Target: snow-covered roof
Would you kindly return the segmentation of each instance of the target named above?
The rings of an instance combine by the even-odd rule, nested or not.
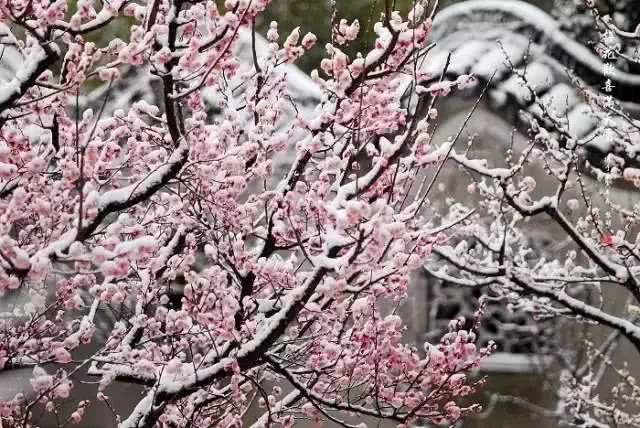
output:
[[[600,91],[607,79],[601,59],[590,50],[563,32],[555,19],[533,5],[516,0],[470,0],[447,7],[435,16],[432,39],[437,44],[424,66],[433,79],[439,79],[451,54],[445,75],[450,78],[463,74],[473,74],[481,80],[478,91],[491,79],[489,94],[490,104],[497,110],[504,109],[525,111],[542,118],[543,112],[529,89],[533,89],[547,111],[566,121],[566,127],[572,137],[587,148],[589,158],[602,158],[603,152],[640,152],[629,145],[640,139],[638,134],[621,144],[620,138],[612,139],[596,131],[599,124],[595,112],[584,101],[579,89],[570,79],[577,79],[583,86]],[[616,70],[612,76],[612,94],[630,113],[640,112],[640,75]],[[619,123],[621,134],[638,133],[630,124]],[[517,74],[513,70],[524,73],[528,84]]]
[[[562,31],[558,21],[534,5],[517,0],[470,0],[447,7],[439,13],[434,24],[434,37],[439,40],[453,31],[458,32],[472,24],[474,32],[483,32],[488,29],[496,30],[495,23],[500,23],[503,28],[513,33],[528,34],[536,43],[546,46],[548,51],[555,56],[565,56],[562,62],[569,66],[573,66],[587,70],[596,75],[602,75],[603,63],[599,57],[593,54],[591,50],[577,41],[570,35]],[[640,75],[619,70],[615,73],[614,80],[621,84],[640,88]],[[487,24],[481,27],[481,23]]]

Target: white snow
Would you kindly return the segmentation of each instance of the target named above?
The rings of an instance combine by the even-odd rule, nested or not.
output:
[[[534,62],[526,66],[526,71],[520,69],[520,73],[524,71],[524,75],[526,80],[526,84],[521,77],[516,74],[511,75],[506,81],[499,86],[500,89],[511,94],[515,97],[519,104],[527,104],[533,101],[529,86],[534,92],[539,93],[550,88],[553,83],[553,73],[550,67],[540,62]]]
[[[142,422],[148,413],[152,410],[153,404],[153,400],[156,393],[156,389],[152,389],[138,403],[129,417],[120,424],[118,428],[134,428],[139,426],[139,422]]]
[[[180,240],[186,233],[187,228],[180,224],[177,230],[174,234],[169,242],[165,246],[161,247],[158,251],[159,257],[158,255],[157,261],[159,266],[165,266],[167,262],[175,250]]]
[[[89,21],[82,24],[76,28],[74,28],[69,25],[64,21],[56,21],[56,25],[67,30],[74,30],[82,32],[86,32],[103,25],[113,18],[113,12],[109,11],[107,7],[103,7],[97,14],[96,17]]]
[[[429,55],[426,60],[426,63],[423,71],[429,74],[433,77],[439,77],[443,71],[450,53],[447,51],[436,51],[433,55]]]
[[[512,65],[515,66],[521,62],[526,53],[528,44],[525,38],[518,40],[504,40],[495,43],[495,47],[480,59],[471,69],[472,74],[485,79],[489,79],[495,72],[498,79],[507,72]]]
[[[152,186],[156,185],[164,180],[176,163],[183,162],[188,155],[188,145],[182,144],[174,151],[166,163],[152,172],[140,181],[125,187],[108,191],[99,196],[97,203],[98,209],[105,209],[109,205],[113,203],[123,203],[139,195],[146,193]]]
[[[487,166],[487,161],[484,159],[469,159],[462,155],[456,153],[455,150],[452,150],[449,157],[464,166],[480,174],[496,178],[505,178],[511,176],[514,171],[513,169],[501,168],[491,168]]]
[[[581,138],[594,129],[598,122],[596,118],[593,114],[590,106],[585,103],[580,103],[570,111],[567,116],[568,120],[568,128],[571,134],[578,138]]]
[[[114,251],[116,255],[122,255],[136,252],[142,247],[146,247],[153,248],[157,245],[157,241],[151,236],[146,236],[139,238],[135,239],[121,242],[117,244]]]
[[[298,101],[313,100],[314,102],[322,97],[322,90],[309,76],[294,65],[286,64],[276,67],[276,72],[285,76],[287,86],[291,96]],[[251,30],[243,27],[238,32],[238,43],[235,49],[235,53],[238,57],[243,65],[249,67],[253,67],[253,63],[251,41]],[[256,51],[259,58],[265,53],[269,51],[269,42],[259,34],[256,34],[255,42],[256,46]]]
[[[493,43],[485,41],[471,40],[467,43],[465,43],[454,52],[453,52],[449,68],[450,71],[457,74],[467,74],[473,64],[475,64],[491,47],[495,46]]]
[[[46,53],[40,45],[36,44],[30,49],[30,54],[25,59],[22,65],[13,78],[9,81],[0,85],[0,104],[6,103],[13,95],[21,92],[21,86],[34,76],[38,67],[47,57]]]
[[[548,112],[559,118],[564,118],[565,116],[573,106],[577,105],[579,101],[575,91],[569,84],[561,83],[556,85],[541,97],[541,102]],[[541,107],[535,103],[529,110],[536,115],[542,117],[543,113]]]
[[[598,74],[602,73],[603,63],[600,58],[593,54],[590,49],[584,46],[561,31],[559,23],[540,9],[532,5],[516,0],[470,0],[449,6],[436,15],[434,22],[434,29],[442,25],[446,26],[459,21],[464,17],[484,12],[491,12],[502,11],[510,14],[528,23],[540,31],[556,45],[561,47],[594,72]],[[627,73],[619,70],[616,73],[616,80],[622,83],[634,85],[640,85],[640,75]]]

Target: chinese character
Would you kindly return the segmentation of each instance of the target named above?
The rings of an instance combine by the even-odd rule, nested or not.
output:
[[[606,109],[607,108],[611,109],[615,107],[615,101],[613,97],[609,95],[603,98],[603,105]]]
[[[612,63],[604,63],[603,66],[603,73],[605,77],[610,77],[614,74],[616,69]]]
[[[608,93],[612,92],[613,88],[615,88],[615,84],[614,86],[610,78],[608,78],[605,83],[603,89],[604,91]]]

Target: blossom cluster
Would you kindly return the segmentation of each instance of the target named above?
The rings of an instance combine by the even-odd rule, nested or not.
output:
[[[446,239],[448,224],[426,214],[417,172],[438,162],[441,156],[430,148],[428,130],[436,116],[432,101],[444,91],[421,88],[414,72],[428,41],[432,22],[421,2],[407,16],[395,11],[374,26],[376,39],[371,52],[350,57],[339,48],[358,37],[359,23],[338,22],[336,44],[326,46],[327,55],[313,77],[323,97],[313,112],[305,115],[292,97],[281,69],[314,48],[316,37],[297,28],[281,41],[276,22],[270,25],[265,49],[258,50],[254,24],[270,1],[185,2],[180,0],[117,1],[97,3],[1,0],[2,27],[22,65],[14,79],[0,84],[0,291],[4,317],[0,321],[0,371],[31,369],[30,390],[0,404],[2,426],[39,426],[39,406],[62,425],[82,422],[100,402],[112,408],[120,427],[185,426],[290,426],[299,419],[339,419],[352,413],[407,425],[419,420],[451,424],[479,407],[462,405],[457,398],[469,395],[478,383],[467,376],[491,350],[476,348],[476,332],[460,320],[440,342],[421,351],[403,342],[404,322],[396,313],[409,292],[409,276]],[[76,372],[95,377],[96,404],[82,399],[69,414],[62,403],[73,398]],[[109,397],[128,382],[144,389],[130,414],[111,407]],[[122,22],[130,23],[128,37],[100,45],[91,36]],[[250,34],[253,65],[243,72],[237,47]],[[143,100],[127,96],[131,79],[157,88]],[[253,418],[247,415],[251,402],[262,399],[263,411]],[[406,86],[419,101],[415,110],[405,103]],[[288,172],[280,175],[275,162],[288,164]]]

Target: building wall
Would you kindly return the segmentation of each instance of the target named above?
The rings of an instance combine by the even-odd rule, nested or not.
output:
[[[513,144],[515,159],[527,145],[528,139],[523,133],[527,130],[514,127],[513,115],[497,113],[489,107],[488,103],[482,102],[465,129],[455,147],[458,152],[463,151],[470,140],[474,139],[468,157],[487,159],[490,166],[503,166],[507,148]],[[536,366],[529,366],[521,371],[508,366],[492,365],[486,392],[520,396],[537,405],[554,408],[554,393],[559,373],[557,365],[552,362],[531,371]],[[552,418],[541,417],[529,408],[517,403],[499,402],[492,413],[479,418],[471,418],[462,425],[466,428],[505,428],[510,427],[529,428],[557,427],[557,421]],[[430,290],[433,284],[423,275],[416,274],[412,285],[410,298],[405,308],[405,315],[411,319],[410,328],[407,337],[418,342],[424,341],[424,333],[430,330],[428,313],[433,310]],[[479,201],[466,190],[473,178],[452,162],[448,162],[438,179],[444,186],[434,189],[430,197],[433,206],[446,210],[445,198],[463,201],[471,207]],[[546,326],[566,349],[582,349],[580,342],[587,336],[596,343],[602,342],[612,330],[559,320]],[[471,108],[474,100],[459,98],[452,98],[439,106],[439,117],[446,118],[438,126],[433,138],[434,145],[447,140],[456,134]],[[535,238],[559,255],[575,248],[561,229],[547,217],[540,216],[532,219],[526,226],[530,236]],[[604,310],[617,314],[623,314],[627,311],[628,292],[619,288],[608,288],[603,284]],[[628,209],[640,202],[640,191],[632,186],[611,187],[607,197],[612,202]],[[626,362],[631,373],[640,373],[640,364],[637,351],[627,341],[622,341],[613,356],[614,364],[621,366]],[[538,184],[534,197],[554,193],[555,181],[545,174],[540,164],[534,164],[527,168],[527,174],[532,175]],[[603,185],[587,175],[583,177],[592,197],[591,201],[595,206],[606,207],[602,193]],[[603,380],[600,391],[604,398],[609,394],[615,379],[610,372]],[[563,200],[578,196],[577,191],[570,189]],[[469,293],[461,292],[460,299],[468,298]],[[482,400],[488,404],[487,394],[482,394]]]

